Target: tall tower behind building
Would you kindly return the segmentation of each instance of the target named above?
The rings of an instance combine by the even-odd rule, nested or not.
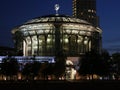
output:
[[[96,14],[96,0],[73,0],[73,8],[72,6],[73,10],[73,16],[79,18],[80,18],[87,21],[91,23],[92,25],[97,26],[99,27],[99,23],[98,16]]]

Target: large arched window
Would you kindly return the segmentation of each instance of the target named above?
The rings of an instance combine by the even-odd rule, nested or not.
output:
[[[77,49],[77,45],[76,40],[77,42],[77,36],[75,35],[71,35],[69,38],[69,43],[70,47],[69,45],[70,54],[72,55],[76,54]]]
[[[50,34],[48,36],[47,34],[46,45],[46,55],[53,55],[53,53],[55,49],[53,48],[55,48],[54,45],[55,47],[54,42],[55,41],[54,37],[55,39],[54,35]]]
[[[46,45],[45,35],[40,35],[38,39],[39,41],[39,53],[38,51],[39,55],[44,55],[44,53]]]
[[[77,44],[78,42],[78,54],[82,53],[83,51],[83,36],[79,36],[78,34]]]

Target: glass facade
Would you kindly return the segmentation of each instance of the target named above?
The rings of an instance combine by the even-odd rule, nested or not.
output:
[[[93,49],[99,52],[101,48],[101,36],[102,30],[93,26],[89,23],[83,20],[76,18],[68,16],[62,15],[49,15],[47,16],[43,16],[30,20],[27,22],[13,29],[12,32],[14,40],[15,46],[18,51],[21,50],[23,51],[23,55],[26,56],[36,55],[39,56],[55,56],[55,54],[62,50],[64,50],[68,57],[69,56],[78,56]]]

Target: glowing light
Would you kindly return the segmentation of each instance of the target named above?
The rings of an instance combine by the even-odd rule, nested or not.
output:
[[[87,44],[89,42],[86,40],[85,39],[84,44]]]
[[[66,37],[65,42],[68,43],[68,39]]]
[[[47,41],[48,43],[52,40],[48,38]]]

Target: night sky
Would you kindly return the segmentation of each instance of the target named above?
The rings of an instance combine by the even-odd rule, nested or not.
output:
[[[59,4],[60,6],[59,14],[64,14],[72,16],[72,0],[0,0],[0,46],[5,46],[12,47],[14,46],[12,38],[11,30],[15,27],[22,24],[31,19],[37,17],[51,14],[55,14],[54,6],[55,4]],[[102,35],[102,47],[110,52],[119,52],[120,50],[120,9],[120,0],[97,0],[97,14],[100,18],[100,28],[103,30]]]

